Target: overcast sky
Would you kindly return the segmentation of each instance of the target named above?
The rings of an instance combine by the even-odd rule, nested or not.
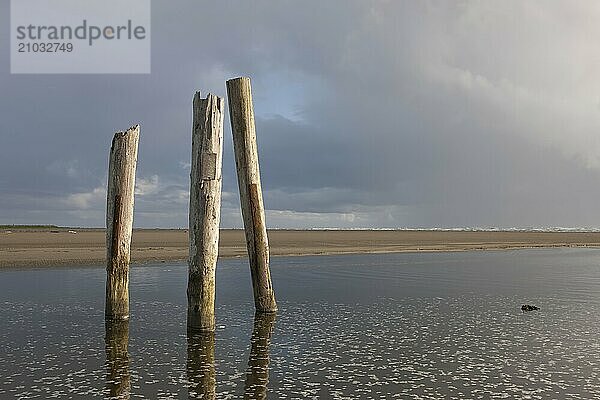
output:
[[[11,75],[9,60],[9,1],[0,0],[0,94],[0,224],[53,224],[75,226],[104,226],[108,153],[113,132],[141,123],[135,218],[137,227],[187,227],[192,98],[195,90],[226,96],[225,79],[244,75],[252,78],[261,171],[269,227],[481,227],[600,226],[600,1],[466,1],[444,2],[412,1],[152,1],[152,73],[148,75]],[[222,227],[241,227],[230,125],[226,114],[225,130]]]

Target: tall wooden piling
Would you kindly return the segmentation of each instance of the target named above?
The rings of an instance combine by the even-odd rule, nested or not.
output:
[[[105,317],[111,320],[124,320],[129,318],[129,275],[130,249],[133,219],[135,178],[140,128],[138,124],[125,131],[115,133],[110,151],[108,181],[106,221],[107,269]]]
[[[227,91],[239,188],[242,213],[244,223],[247,247],[249,258],[254,296],[255,307],[258,312],[275,312],[277,308],[269,270],[269,250],[260,177],[256,136],[250,79],[245,77],[232,79],[227,81]]]
[[[193,99],[192,156],[190,182],[189,230],[189,271],[187,295],[188,299],[188,329],[203,331],[214,331],[215,325],[214,303],[215,299],[215,272],[218,254],[222,177],[222,156],[224,99],[210,94],[204,100],[198,91]]]

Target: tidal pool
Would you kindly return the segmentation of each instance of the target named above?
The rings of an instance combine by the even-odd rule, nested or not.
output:
[[[271,266],[274,286],[280,310],[276,316],[255,317],[247,259],[220,260],[217,272],[217,329],[214,335],[189,335],[186,331],[186,301],[187,267],[185,263],[132,266],[130,287],[131,317],[129,323],[104,325],[104,268],[5,269],[0,271],[0,398],[30,399],[73,398],[271,398],[275,399],[320,398],[347,399],[366,398],[587,398],[600,397],[600,249],[546,249],[542,250],[289,257],[273,257]],[[540,311],[521,313],[520,306],[525,303],[540,306]]]

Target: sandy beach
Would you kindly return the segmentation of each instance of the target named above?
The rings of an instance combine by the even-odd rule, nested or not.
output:
[[[283,256],[336,254],[435,251],[495,250],[547,247],[600,247],[600,233],[574,232],[480,232],[438,231],[324,231],[275,230],[268,232],[272,256]],[[0,231],[0,267],[39,267],[89,265],[103,265],[105,258],[105,234],[103,229],[77,229],[71,234],[67,228],[54,229],[16,229]],[[187,257],[187,230],[147,229],[136,229],[133,234],[132,263],[137,264],[166,261],[185,261]],[[220,257],[246,257],[246,251],[243,230],[222,230],[220,237]]]

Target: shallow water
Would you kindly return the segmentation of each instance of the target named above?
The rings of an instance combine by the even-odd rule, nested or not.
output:
[[[587,398],[600,397],[600,251],[585,249],[551,249],[490,252],[426,253],[278,258],[272,259],[272,274],[280,310],[275,318],[254,318],[249,272],[246,259],[220,260],[217,275],[217,330],[214,336],[187,336],[185,323],[187,273],[186,264],[164,264],[135,267],[131,270],[131,321],[127,324],[104,326],[103,305],[105,272],[103,268],[76,268],[0,270],[0,398],[198,398],[215,396],[221,398],[439,398]],[[538,304],[540,312],[521,313],[520,304]]]

